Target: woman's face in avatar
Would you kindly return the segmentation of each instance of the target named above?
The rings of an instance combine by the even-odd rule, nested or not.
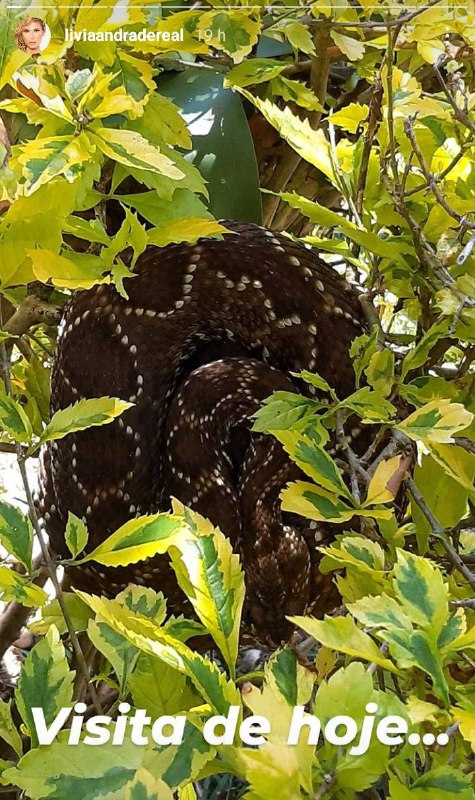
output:
[[[31,22],[22,30],[22,36],[26,46],[30,52],[39,52],[39,48],[44,32],[42,26],[37,22]]]

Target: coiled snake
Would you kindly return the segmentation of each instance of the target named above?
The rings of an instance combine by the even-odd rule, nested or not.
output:
[[[232,231],[221,240],[200,240],[196,245],[178,244],[161,249],[148,248],[135,265],[137,276],[124,282],[130,299],[124,300],[112,285],[101,285],[76,293],[66,308],[60,328],[52,378],[51,412],[85,398],[107,395],[123,398],[136,404],[110,425],[75,433],[50,444],[43,455],[39,504],[54,551],[65,556],[64,530],[69,509],[88,523],[90,550],[128,519],[157,509],[166,510],[172,494],[219,525],[240,551],[245,569],[250,617],[256,625],[278,630],[285,614],[300,613],[319,598],[320,578],[311,542],[315,532],[282,518],[278,502],[279,491],[299,472],[272,437],[249,434],[249,416],[274,389],[296,390],[288,372],[307,369],[319,372],[343,397],[353,390],[354,376],[348,349],[352,339],[364,329],[358,295],[335,271],[298,243],[254,225],[223,222]],[[71,570],[71,583],[96,593],[115,594],[130,581],[163,589],[173,607],[180,596],[166,558],[158,557],[128,567],[106,568],[93,564]]]

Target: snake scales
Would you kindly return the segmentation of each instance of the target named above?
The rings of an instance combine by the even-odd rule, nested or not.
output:
[[[272,437],[249,434],[249,416],[274,389],[296,390],[288,372],[304,369],[318,371],[343,397],[353,390],[354,377],[348,347],[363,328],[361,309],[356,292],[314,253],[282,236],[250,224],[224,222],[231,232],[221,240],[201,240],[195,245],[179,244],[147,249],[135,265],[137,276],[124,282],[130,299],[124,300],[111,284],[76,293],[65,309],[53,368],[51,412],[63,408],[82,398],[112,395],[136,404],[110,425],[75,433],[50,444],[43,454],[39,506],[54,550],[65,557],[64,529],[69,509],[88,523],[90,550],[131,517],[169,507],[168,499],[172,494],[219,525],[241,553],[246,575],[249,614],[256,626],[279,631],[285,614],[300,613],[319,598],[321,591],[318,560],[312,550],[316,532],[282,516],[278,501],[279,491],[299,473]],[[179,605],[179,593],[166,558],[158,557],[127,567],[108,568],[93,564],[71,570],[71,583],[87,590],[114,595],[130,581],[164,590],[171,604]]]

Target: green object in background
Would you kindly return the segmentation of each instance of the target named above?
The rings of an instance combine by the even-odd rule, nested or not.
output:
[[[162,75],[157,80],[159,92],[173,101],[180,109],[192,137],[193,149],[185,154],[186,158],[198,168],[206,181],[210,197],[209,210],[216,218],[237,220],[262,224],[262,213],[258,171],[253,143],[247,119],[239,96],[230,89],[223,89],[223,74],[191,67],[182,72]]]

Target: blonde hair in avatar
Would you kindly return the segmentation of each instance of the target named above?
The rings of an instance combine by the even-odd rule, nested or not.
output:
[[[24,19],[19,22],[16,28],[14,36],[17,47],[26,53],[28,51],[28,47],[24,40],[23,36],[23,32],[29,25],[33,23],[37,23],[41,26],[43,31],[43,36],[46,31],[46,25],[44,21],[40,18],[31,16]]]

